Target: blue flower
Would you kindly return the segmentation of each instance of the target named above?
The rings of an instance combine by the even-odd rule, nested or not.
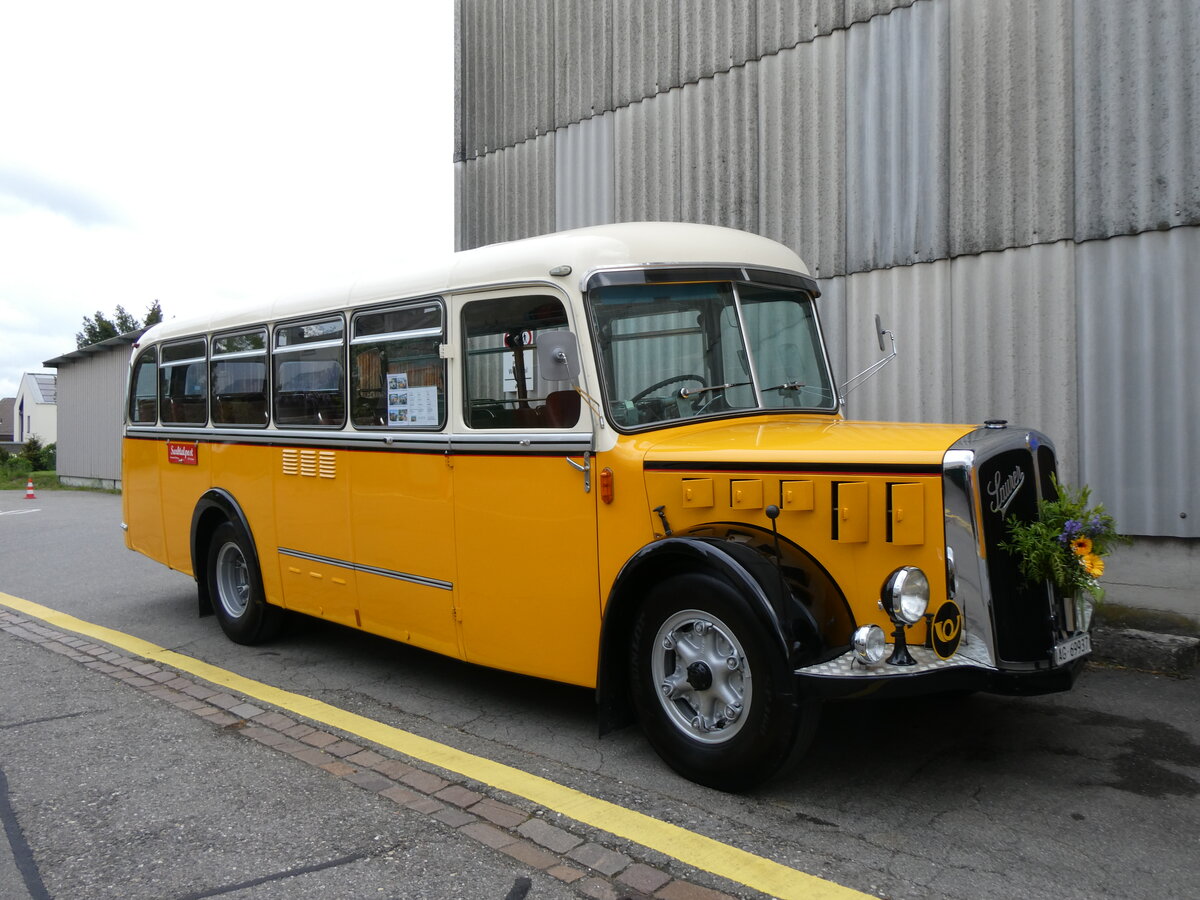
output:
[[[1057,540],[1062,544],[1067,544],[1074,540],[1083,531],[1083,523],[1078,520],[1070,519],[1064,523],[1062,532]]]

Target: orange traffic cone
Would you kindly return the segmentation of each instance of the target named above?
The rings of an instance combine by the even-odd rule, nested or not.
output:
[[[34,491],[34,487],[32,479],[30,478],[27,483],[27,487],[26,492],[25,499],[36,499]]]

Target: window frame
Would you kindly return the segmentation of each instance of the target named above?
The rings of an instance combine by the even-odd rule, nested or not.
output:
[[[158,406],[159,422],[165,426],[192,428],[204,428],[209,422],[210,415],[209,404],[208,371],[208,342],[205,335],[201,334],[164,342],[158,345]],[[191,366],[200,363],[205,382],[201,396],[204,406],[204,417],[200,420],[191,420],[167,419],[166,415],[168,395],[164,391],[163,376],[166,371],[182,364]],[[182,356],[178,359],[167,360],[168,352],[174,349],[184,347],[190,344],[197,344],[201,349],[201,356]],[[170,397],[172,408],[176,401],[175,397]]]
[[[272,367],[270,351],[271,341],[270,331],[264,323],[216,333],[209,337],[209,404],[210,418],[214,427],[251,428],[267,428],[271,420]],[[218,422],[215,415],[219,395],[216,392],[217,379],[214,373],[214,368],[219,362],[243,358],[257,357],[261,355],[266,369],[264,377],[264,403],[266,407],[263,422]],[[217,341],[256,333],[262,334],[263,345],[261,350],[248,350],[217,353]]]
[[[347,423],[356,430],[371,432],[438,432],[445,429],[449,420],[450,398],[450,373],[447,359],[439,352],[438,357],[442,382],[437,424],[414,425],[403,422],[384,422],[377,424],[360,424],[355,421],[355,403],[360,397],[354,347],[387,342],[391,343],[436,338],[439,347],[446,345],[449,320],[448,305],[443,297],[435,295],[426,297],[391,301],[354,310],[350,317],[347,351],[348,358],[346,383],[348,399]],[[407,331],[357,335],[357,328],[360,321],[365,318],[420,307],[434,306],[438,309],[439,325],[435,328],[414,329]],[[380,388],[386,394],[388,388]]]
[[[347,405],[348,370],[347,357],[347,327],[345,314],[340,311],[320,313],[275,324],[270,331],[269,371],[270,397],[269,421],[278,429],[317,429],[331,431],[344,429],[349,420]],[[341,421],[336,423],[306,422],[279,422],[280,376],[279,372],[280,358],[308,350],[328,349],[332,347],[341,348],[336,358],[341,369],[337,394],[341,405]],[[290,329],[335,322],[341,326],[340,335],[335,339],[318,339],[290,345],[278,346],[279,337]],[[306,394],[317,393],[334,393],[331,391],[307,391]],[[319,409],[315,415],[320,416]],[[293,394],[299,391],[288,391]]]
[[[133,363],[131,370],[126,409],[127,422],[131,425],[142,426],[158,425],[160,412],[160,386],[158,368],[158,344],[147,347],[138,354]],[[139,368],[148,361],[154,371],[152,378],[154,414],[150,420],[135,417],[135,411],[139,398],[137,392]]]

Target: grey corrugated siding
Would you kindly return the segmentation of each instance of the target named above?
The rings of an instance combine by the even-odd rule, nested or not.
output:
[[[555,199],[554,134],[492,153],[471,162],[457,164],[455,172],[457,247],[470,247],[554,231]]]
[[[1192,0],[1089,0],[1075,4],[1076,239],[1081,241],[1162,228],[1200,224],[1200,5]]]
[[[1195,296],[1200,277],[1200,228],[1189,227],[1078,245],[1076,268],[1078,284],[1079,392],[1082,474],[1127,533],[1200,538],[1200,474],[1197,463],[1200,434],[1197,393],[1200,380],[1200,306]]]
[[[913,5],[918,0],[845,0],[845,24],[848,26],[858,22],[865,22],[876,16],[886,15],[897,9],[907,8]]]
[[[855,418],[897,421],[950,421],[953,417],[953,386],[948,373],[952,362],[950,324],[951,273],[949,260],[920,265],[892,268],[847,276],[845,296],[847,369],[841,376],[842,382],[881,358],[874,330],[873,315],[880,314],[885,327],[895,332],[900,357],[847,396],[847,414]]]
[[[753,231],[758,227],[757,76],[759,67],[737,68],[727,74],[685,86],[682,91],[679,123],[680,217],[685,221],[727,225]]]
[[[839,33],[828,38],[803,44],[764,60],[759,67],[758,143],[760,215],[757,228],[752,229],[796,249],[818,279],[845,272],[846,202],[845,103],[845,33]]]
[[[612,46],[613,24],[612,0],[597,0],[597,2],[555,3],[553,23],[555,76],[555,125],[562,126],[612,109],[612,77],[613,65]]]
[[[949,162],[947,137],[949,102],[944,87],[948,79],[949,7],[946,3],[922,3],[852,26],[847,33],[846,242],[847,272],[857,272],[942,258],[948,255]]]
[[[557,230],[614,222],[615,218],[613,128],[615,113],[610,113],[559,129],[556,138],[555,192],[555,219]]]
[[[613,106],[618,109],[666,90],[681,83],[679,72],[679,35],[675,25],[678,8],[676,0],[616,0],[613,27]]]
[[[756,11],[758,40],[757,55],[763,57],[814,39],[818,36],[830,34],[845,26],[845,0],[758,0]]]
[[[757,36],[754,27],[753,5],[732,3],[727,0],[684,0],[679,9],[680,76],[683,83],[690,83],[742,65],[755,56]]]
[[[552,0],[523,0],[519,4],[501,0],[473,0],[456,4],[457,104],[455,161],[472,158],[554,131],[555,126],[555,44],[546,37],[552,32],[557,6]]]
[[[472,159],[603,113],[734,69],[839,30],[913,5],[916,0],[593,0],[567,3],[550,0],[458,0],[456,7],[456,48],[459,116],[455,130],[455,162]]]
[[[952,255],[974,254],[1001,247],[1016,247],[1057,241],[1074,235],[1074,146],[1072,40],[1072,0],[991,0],[971,6],[970,15],[951,13],[949,82],[947,93],[950,101],[949,163],[951,192],[949,234]]]
[[[1079,446],[1077,397],[1075,245],[1068,240],[1053,244],[957,258],[952,261],[951,338],[951,381],[954,393],[951,415],[955,421],[981,422],[993,417],[1044,431],[1054,439],[1060,454],[1060,470],[1069,481],[1078,477],[1077,450]]]
[[[59,476],[119,481],[121,477],[121,439],[125,385],[132,347],[126,343],[82,359],[68,361],[58,368],[58,412],[57,471]]]
[[[678,88],[616,111],[614,127],[616,163],[616,217],[618,221],[678,221],[681,215],[679,149],[681,139],[679,126],[683,89]]]

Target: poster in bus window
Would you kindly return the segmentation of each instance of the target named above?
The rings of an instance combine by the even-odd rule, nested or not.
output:
[[[429,387],[409,386],[407,373],[392,373],[387,376],[387,407],[388,411],[387,424],[391,426],[436,426],[438,422],[437,399],[437,387]]]
[[[515,352],[508,352],[506,356],[506,362],[503,380],[503,390],[507,393],[514,393],[518,392],[517,381],[517,361]],[[525,389],[527,393],[533,392],[533,367],[534,351],[526,349],[521,351],[523,357]]]

